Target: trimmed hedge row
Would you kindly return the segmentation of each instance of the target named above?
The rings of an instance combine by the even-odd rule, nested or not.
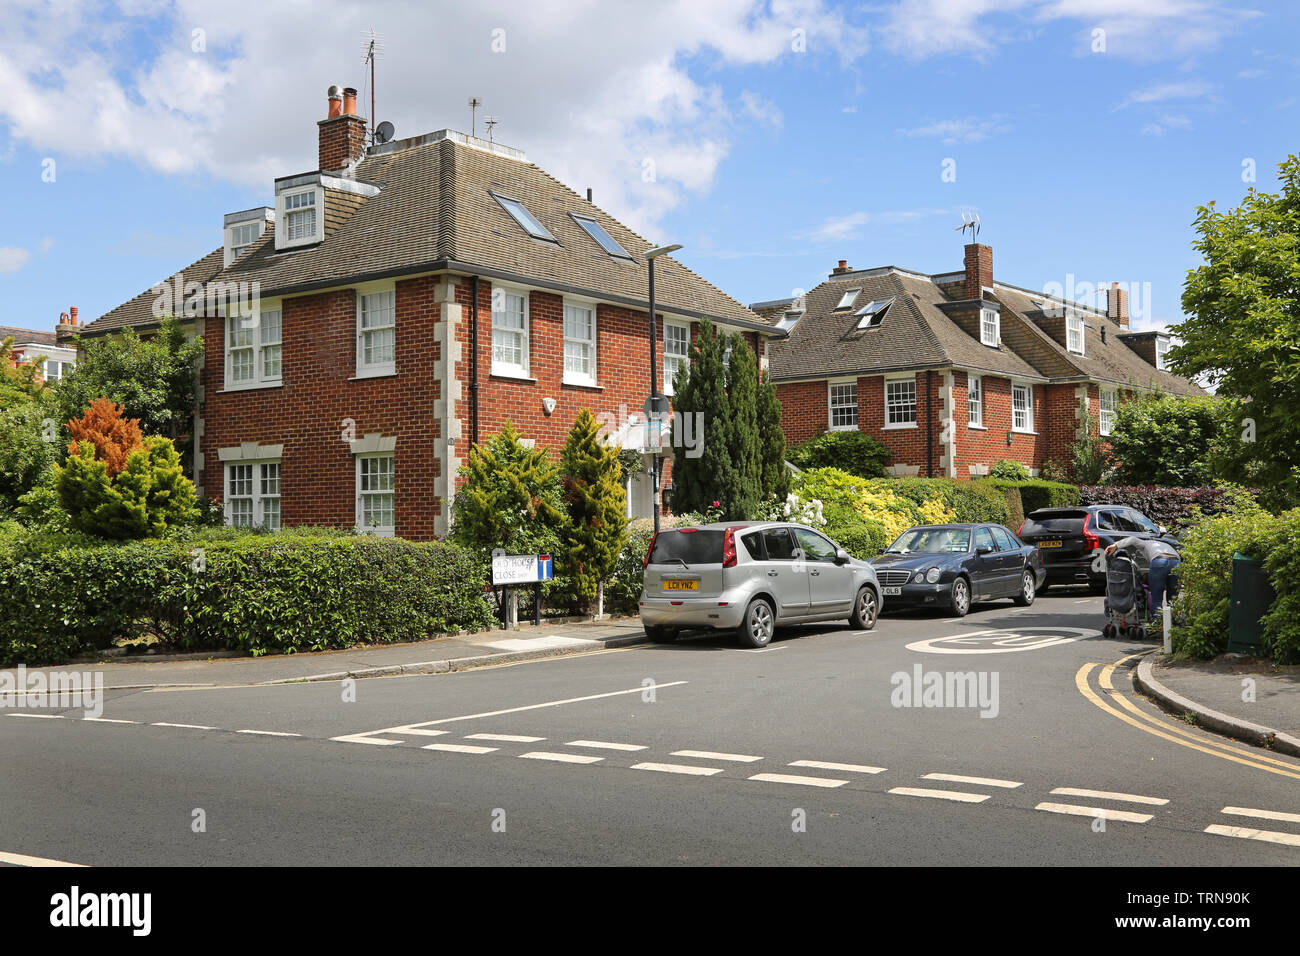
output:
[[[1087,485],[1079,487],[1080,505],[1113,504],[1135,508],[1157,523],[1175,530],[1190,523],[1196,516],[1192,509],[1197,507],[1203,515],[1217,515],[1230,509],[1235,497],[1243,492],[1255,498],[1259,491],[1240,489],[1229,485],[1191,488],[1146,485],[1131,486]]]
[[[144,540],[121,544],[97,542],[71,535],[0,534],[0,663],[57,664],[80,652],[107,647],[115,640],[150,634],[178,649],[236,649],[257,655],[419,639],[448,631],[485,626],[493,617],[482,590],[487,575],[483,563],[458,546],[318,532],[218,533],[181,540]]]
[[[1080,491],[1077,486],[1066,483],[1037,479],[1021,480],[981,479],[981,482],[1004,491],[1010,497],[1013,493],[1019,496],[1020,512],[1013,529],[1018,528],[1024,516],[1043,508],[1070,507],[1077,506],[1080,502]],[[1013,502],[1012,511],[1016,510]]]

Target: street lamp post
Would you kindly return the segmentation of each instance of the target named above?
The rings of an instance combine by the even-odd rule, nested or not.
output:
[[[644,253],[648,263],[649,322],[650,348],[650,386],[649,397],[645,405],[646,419],[646,434],[648,438],[652,418],[658,423],[662,414],[667,410],[667,398],[658,391],[659,380],[657,346],[657,331],[654,276],[656,258],[677,251],[683,247],[679,244],[669,244],[652,248]],[[660,529],[661,504],[660,499],[660,454],[655,450],[653,466],[653,509],[654,533],[658,533]],[[656,431],[657,440],[662,431]],[[656,449],[660,443],[656,440]]]

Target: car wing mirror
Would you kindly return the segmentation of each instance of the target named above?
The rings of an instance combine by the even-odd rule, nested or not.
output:
[[[841,548],[836,551],[834,560],[836,564],[841,565],[847,564],[850,559],[850,555],[843,549]]]
[[[993,552],[993,548],[989,546],[977,546],[976,550],[976,554],[982,556]]]

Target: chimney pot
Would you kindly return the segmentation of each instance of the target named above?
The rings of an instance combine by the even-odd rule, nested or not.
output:
[[[327,118],[332,118],[342,115],[342,89],[336,85],[331,85],[327,91],[328,101],[328,107]]]
[[[348,171],[365,156],[367,144],[366,120],[356,113],[356,89],[331,86],[330,91],[330,116],[318,122],[318,169],[325,171]]]
[[[78,322],[78,309],[76,306],[72,306],[69,311],[69,315],[71,324],[76,325]]]
[[[838,260],[837,266],[832,271],[832,275],[838,275],[847,273],[852,271],[848,266],[846,259]]]
[[[356,103],[357,89],[349,87],[343,89],[343,111],[344,115],[357,115]]]

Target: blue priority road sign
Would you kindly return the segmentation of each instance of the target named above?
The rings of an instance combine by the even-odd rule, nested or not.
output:
[[[553,579],[553,558],[549,555],[538,555],[538,566],[537,581],[544,581]]]

